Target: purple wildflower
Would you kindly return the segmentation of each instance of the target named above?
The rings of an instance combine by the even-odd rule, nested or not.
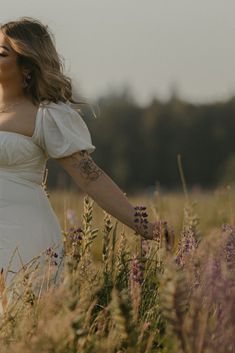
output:
[[[229,270],[235,270],[235,226],[228,224],[223,224],[222,227],[222,235],[224,238],[224,254],[226,263]]]
[[[143,276],[144,268],[144,264],[139,261],[135,256],[131,261],[131,271],[130,278],[135,282],[142,284],[144,280],[144,274]]]
[[[73,242],[80,242],[82,239],[82,230],[79,226],[78,228],[73,227],[69,229],[69,233],[68,236],[69,240],[71,240]]]
[[[58,258],[58,253],[55,252],[52,247],[48,247],[45,252],[46,256],[50,257],[48,258],[54,258],[52,257],[57,258]],[[57,263],[54,259],[52,262],[52,264],[57,265]]]
[[[195,235],[192,229],[186,229],[182,231],[178,250],[177,255],[175,260],[178,265],[183,266],[185,265],[186,260],[188,256],[192,252],[198,247],[199,243],[195,236]]]
[[[146,207],[144,206],[136,206],[133,208],[137,211],[134,214],[135,219],[134,217],[135,228],[136,232],[135,233],[136,235],[140,233],[141,233],[141,228],[145,229],[144,230],[144,235],[147,235],[148,224],[148,220],[146,218],[148,217],[148,213],[146,211]]]

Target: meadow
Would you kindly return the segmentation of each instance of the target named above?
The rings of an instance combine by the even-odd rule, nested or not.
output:
[[[166,193],[156,190],[152,196],[141,194],[129,198],[133,205],[143,205],[147,207],[149,220],[167,220],[167,229],[163,228],[158,241],[148,241],[135,234],[132,230],[105,212],[87,195],[74,191],[49,192],[49,197],[53,207],[60,220],[65,249],[64,266],[61,276],[61,283],[54,285],[53,281],[58,270],[57,258],[53,252],[48,254],[46,270],[43,277],[37,276],[36,262],[20,273],[14,284],[14,294],[4,314],[0,318],[0,339],[1,353],[94,353],[99,352],[106,353],[223,353],[235,352],[235,339],[234,335],[235,323],[235,228],[234,224],[235,194],[231,187],[223,187],[213,191],[194,190],[188,193]]]

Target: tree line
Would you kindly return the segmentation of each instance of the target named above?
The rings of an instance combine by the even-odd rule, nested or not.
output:
[[[91,118],[88,113],[84,119],[90,131],[96,149],[92,154],[94,161],[124,190],[128,192],[134,192],[159,185],[163,188],[171,190],[180,188],[181,184],[176,156],[180,154],[187,185],[193,187],[212,188],[222,183],[232,183],[235,178],[235,97],[223,102],[217,102],[205,104],[195,104],[184,101],[176,96],[172,96],[166,103],[154,97],[150,104],[144,107],[139,106],[129,93],[125,91],[120,94],[114,93],[101,97],[97,101],[100,113],[97,119]],[[69,177],[57,166],[53,160],[49,160],[48,164],[49,170],[48,183],[49,187],[63,186],[68,187],[73,184]]]

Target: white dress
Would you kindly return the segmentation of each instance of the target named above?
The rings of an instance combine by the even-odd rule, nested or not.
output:
[[[96,148],[92,143],[90,134],[86,124],[78,112],[73,109],[69,104],[61,102],[56,103],[50,102],[42,102],[37,111],[34,134],[30,137],[19,133],[4,131],[0,131],[0,268],[6,276],[6,284],[10,283],[12,276],[21,269],[23,264],[27,264],[31,259],[46,251],[49,247],[53,247],[58,256],[55,260],[60,261],[63,257],[63,240],[61,227],[42,185],[47,161],[50,158],[58,158],[67,156],[79,150],[87,150],[90,154]],[[11,256],[12,260],[9,268],[8,266]]]

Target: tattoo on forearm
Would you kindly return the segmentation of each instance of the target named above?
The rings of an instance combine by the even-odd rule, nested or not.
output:
[[[94,181],[98,179],[103,172],[102,171],[94,162],[86,150],[81,150],[83,151],[80,151],[71,156],[72,160],[72,166],[80,171],[84,178],[91,180],[89,181]],[[85,158],[77,160],[77,154]]]

